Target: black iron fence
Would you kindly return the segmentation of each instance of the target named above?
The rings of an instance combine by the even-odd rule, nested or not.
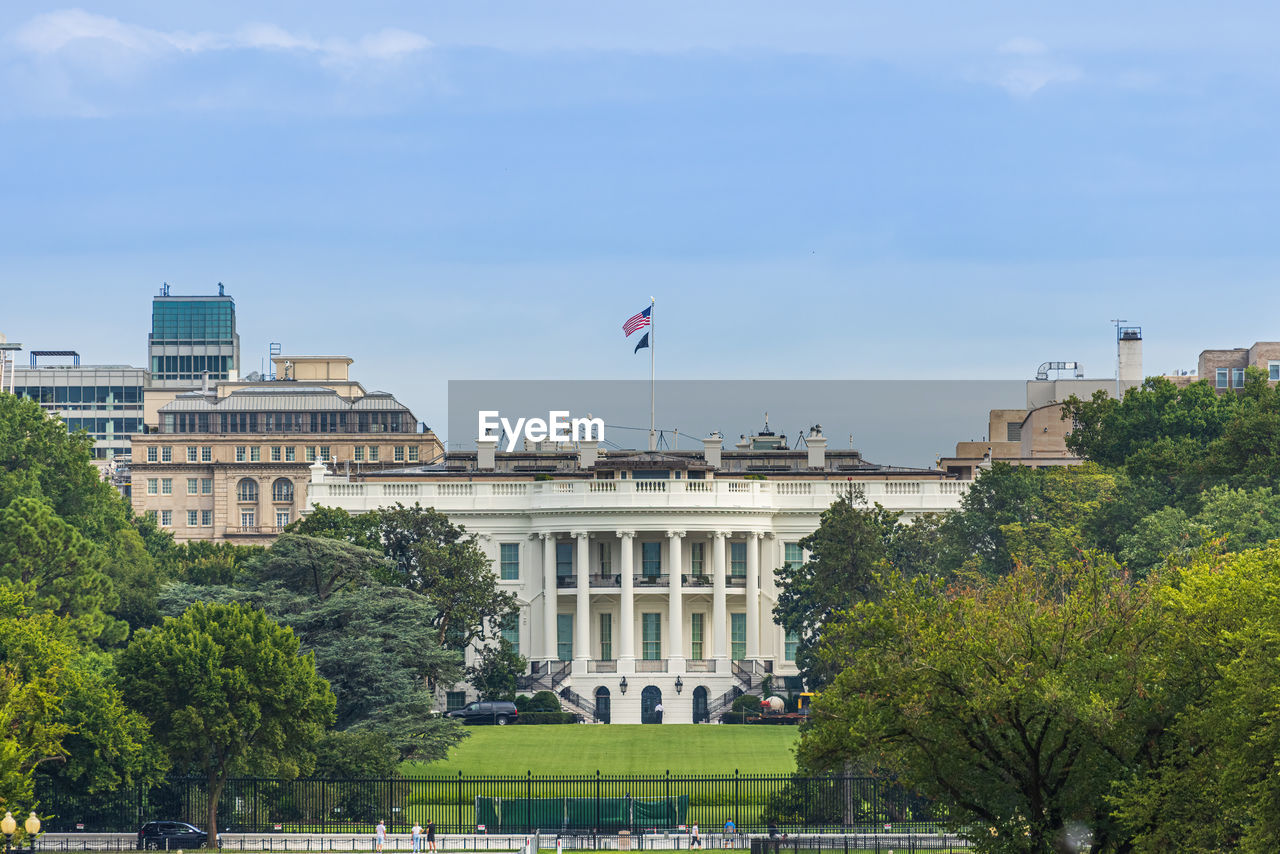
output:
[[[228,780],[217,807],[221,829],[251,833],[281,832],[335,834],[369,833],[381,819],[391,832],[405,832],[411,825],[434,823],[440,833],[491,833],[604,831],[596,817],[610,815],[609,830],[667,830],[698,824],[703,833],[721,832],[729,823],[735,832],[796,831],[841,833],[879,831],[888,823],[895,831],[933,832],[945,818],[938,806],[888,781],[873,777],[735,774],[729,775],[595,775],[466,776],[347,780],[246,778]],[[208,809],[207,787],[202,778],[173,778],[154,788],[130,788],[90,795],[59,789],[45,781],[37,791],[47,832],[134,832],[150,820],[178,820],[204,826]]]

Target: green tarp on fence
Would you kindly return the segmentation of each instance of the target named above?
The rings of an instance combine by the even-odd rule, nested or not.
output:
[[[489,833],[524,830],[529,828],[552,829],[598,829],[640,827],[676,827],[687,823],[689,800],[687,795],[664,799],[616,798],[505,798],[477,797],[475,801],[476,824],[485,826]]]

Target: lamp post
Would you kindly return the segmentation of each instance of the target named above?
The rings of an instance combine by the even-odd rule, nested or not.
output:
[[[621,679],[619,684],[620,692],[624,695],[626,694],[628,685],[627,680],[624,674]]]
[[[680,676],[678,674],[674,684],[674,686],[678,696],[681,692],[684,684]]]
[[[4,818],[0,820],[0,831],[6,836],[6,843],[5,850],[7,854],[11,848],[12,840],[12,836],[17,832],[17,823],[10,812],[6,811]]]
[[[40,820],[34,811],[31,811],[24,823],[24,827],[28,835],[30,844],[31,851],[35,852],[35,844],[36,838],[40,831],[41,825]]]

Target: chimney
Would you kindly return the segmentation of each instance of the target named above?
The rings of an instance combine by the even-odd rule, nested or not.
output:
[[[584,441],[579,444],[579,467],[583,469],[589,468],[595,465],[598,458],[600,446],[598,442],[588,442]]]
[[[814,425],[806,439],[806,444],[808,451],[808,467],[812,469],[825,469],[825,455],[827,440],[821,433],[821,425]]]
[[[704,447],[704,461],[709,465],[717,469],[721,468],[721,458],[723,438],[720,433],[717,431],[712,433],[702,440]]]
[[[496,467],[496,449],[498,441],[497,437],[491,436],[482,436],[477,439],[477,470],[484,471],[494,471]]]
[[[1118,381],[1120,395],[1127,388],[1140,385],[1143,380],[1142,333],[1140,327],[1121,327],[1119,331],[1118,350]]]

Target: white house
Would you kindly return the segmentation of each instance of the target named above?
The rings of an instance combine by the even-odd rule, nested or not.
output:
[[[867,463],[857,451],[826,451],[826,440],[815,428],[800,451],[766,431],[723,451],[718,434],[706,439],[703,451],[602,452],[594,446],[565,450],[497,453],[493,441],[480,441],[480,451],[449,455],[442,465],[364,475],[358,480],[331,475],[318,463],[308,493],[309,506],[341,507],[354,514],[399,503],[431,506],[476,536],[504,586],[519,598],[520,616],[502,632],[532,664],[525,690],[552,690],[590,718],[617,723],[657,722],[654,707],[661,702],[665,724],[710,720],[741,691],[758,692],[766,676],[779,688],[798,686],[794,643],[771,618],[778,591],[774,572],[785,563],[804,560],[799,541],[818,527],[821,513],[850,488],[860,490],[867,500],[912,515],[956,509],[968,484],[933,470],[895,468]],[[459,686],[447,696],[450,707],[475,698]]]

